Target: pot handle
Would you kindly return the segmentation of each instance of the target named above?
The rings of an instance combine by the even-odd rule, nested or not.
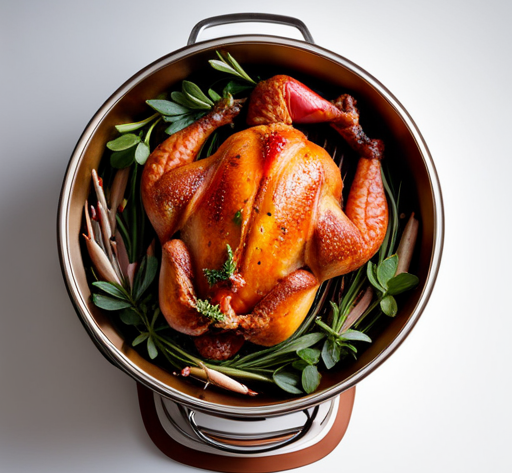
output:
[[[231,453],[244,454],[257,454],[272,451],[294,443],[306,435],[311,428],[319,410],[319,406],[315,406],[310,414],[308,409],[302,411],[306,417],[306,421],[302,426],[268,434],[247,435],[239,434],[235,435],[208,429],[198,425],[195,419],[195,412],[191,409],[180,406],[180,410],[184,409],[185,416],[194,433],[201,441],[210,446],[223,451]],[[242,420],[243,423],[248,420]]]
[[[262,13],[234,13],[207,18],[196,24],[192,30],[188,40],[187,45],[195,44],[200,33],[204,30],[211,27],[234,23],[251,22],[271,23],[280,24],[297,28],[303,36],[306,42],[314,44],[313,37],[305,24],[297,18],[281,15]]]

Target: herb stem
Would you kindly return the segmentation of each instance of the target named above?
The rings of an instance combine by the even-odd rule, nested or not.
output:
[[[151,116],[145,119],[138,122],[136,122],[125,124],[117,125],[115,126],[116,130],[120,133],[125,133],[134,131],[141,128],[152,121],[154,119],[158,116],[159,116],[159,113],[156,113]]]
[[[150,137],[152,132],[155,127],[162,119],[161,115],[151,126],[148,130],[145,138],[144,142],[149,148]],[[160,114],[156,113],[153,117],[157,116]]]

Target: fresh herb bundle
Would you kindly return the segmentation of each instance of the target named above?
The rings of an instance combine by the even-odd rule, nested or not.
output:
[[[140,198],[140,166],[144,165],[152,149],[151,136],[156,126],[166,124],[165,132],[171,135],[191,124],[207,113],[224,97],[250,91],[256,84],[229,53],[218,54],[219,59],[209,61],[214,69],[235,76],[224,86],[221,96],[210,87],[206,95],[195,83],[184,80],[180,89],[146,102],[156,112],[142,121],[115,126],[120,136],[106,144],[111,153],[109,164],[117,172],[111,187],[105,193],[101,179],[93,176],[97,205],[90,207],[86,202],[87,246],[93,265],[93,288],[97,290],[92,299],[95,305],[110,312],[135,333],[131,344],[136,348],[145,344],[148,357],[153,360],[160,356],[161,361],[178,370],[190,367],[204,371],[209,380],[214,372],[234,378],[271,384],[292,395],[313,393],[321,383],[321,371],[332,369],[349,356],[356,358],[360,347],[372,342],[367,332],[383,316],[394,317],[399,310],[395,296],[418,285],[418,278],[406,272],[410,258],[414,242],[397,252],[399,229],[398,193],[394,192],[383,173],[384,183],[391,211],[387,234],[377,256],[364,267],[340,279],[344,290],[336,289],[323,316],[317,316],[318,310],[312,310],[296,333],[282,343],[222,362],[207,362],[178,342],[159,310],[156,279],[159,261],[153,254],[153,245],[145,252],[144,245],[155,236],[148,224]],[[227,244],[227,258],[221,269],[205,269],[204,273],[210,286],[230,278],[235,270],[232,248]],[[220,323],[224,317],[219,306],[198,298],[195,305],[198,313]],[[215,151],[217,137],[214,133],[206,152],[207,156]],[[243,216],[240,210],[234,217],[235,223],[240,224]],[[254,393],[241,385],[235,392]],[[411,219],[413,227],[417,228],[417,221]],[[323,300],[316,304],[322,306]]]

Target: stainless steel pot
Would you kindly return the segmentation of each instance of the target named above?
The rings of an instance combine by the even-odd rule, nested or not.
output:
[[[303,23],[292,18],[260,14],[242,14],[212,18],[199,23],[192,32],[187,46],[152,63],[124,83],[101,107],[85,129],[71,157],[63,183],[58,214],[58,242],[63,273],[70,297],[83,324],[94,342],[108,360],[145,386],[159,394],[189,408],[227,417],[271,417],[306,409],[331,399],[355,385],[380,365],[396,350],[413,328],[425,307],[434,285],[441,258],[443,238],[443,212],[441,192],[434,164],[424,140],[412,119],[395,97],[376,79],[358,66],[345,58],[314,44],[311,35]],[[155,366],[144,359],[125,342],[104,313],[91,303],[79,242],[83,205],[90,191],[91,169],[97,168],[107,141],[113,138],[115,124],[132,121],[132,117],[147,113],[145,99],[154,97],[194,73],[206,69],[208,59],[215,57],[215,49],[227,49],[243,65],[259,65],[312,79],[328,86],[339,93],[349,91],[365,110],[365,127],[369,122],[378,123],[388,148],[387,157],[411,185],[407,198],[416,201],[416,214],[421,222],[418,248],[413,270],[420,278],[420,286],[403,300],[398,314],[357,361],[334,372],[325,373],[319,389],[311,395],[291,399],[264,397],[239,397],[213,390],[204,390]],[[230,36],[196,43],[197,35],[205,28],[221,24],[242,21],[259,21],[280,23],[299,28],[306,41],[263,35]]]

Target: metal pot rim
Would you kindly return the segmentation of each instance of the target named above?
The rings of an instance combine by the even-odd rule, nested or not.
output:
[[[136,380],[164,397],[168,397],[189,407],[209,413],[229,417],[263,417],[276,416],[308,408],[328,400],[355,385],[379,366],[398,348],[413,328],[429,300],[439,269],[444,237],[444,214],[440,184],[434,164],[426,143],[410,115],[389,90],[375,78],[351,61],[322,47],[297,40],[277,36],[263,35],[238,35],[218,38],[186,46],[155,61],[135,74],[116,90],[99,109],[86,127],[73,152],[66,171],[62,187],[59,204],[57,230],[59,255],[63,274],[71,300],[80,319],[94,342],[100,350],[114,365],[127,373]],[[93,135],[100,122],[113,106],[124,97],[129,90],[162,68],[176,61],[210,48],[228,47],[242,44],[260,44],[286,46],[302,49],[319,55],[347,68],[368,83],[382,95],[401,117],[415,140],[422,156],[429,176],[434,202],[434,228],[432,257],[427,280],[419,300],[409,319],[393,342],[371,362],[362,369],[326,391],[271,405],[246,407],[222,405],[201,400],[175,390],[170,391],[168,386],[149,375],[131,362],[124,354],[120,352],[97,326],[88,311],[86,302],[78,287],[72,268],[69,251],[69,236],[67,232],[68,212],[72,186],[76,176],[77,169],[87,144]]]

